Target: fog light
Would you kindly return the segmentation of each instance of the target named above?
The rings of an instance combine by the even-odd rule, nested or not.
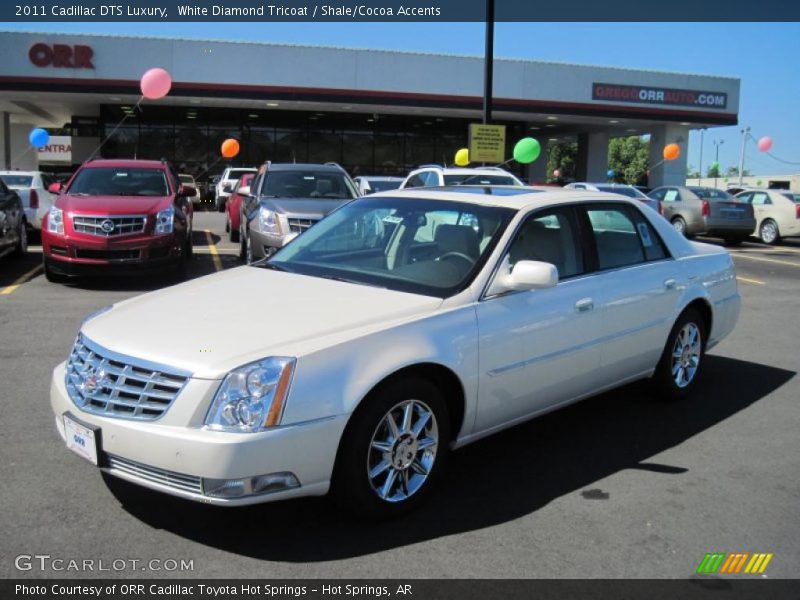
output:
[[[254,495],[267,494],[289,489],[300,487],[300,483],[294,474],[287,472],[275,473],[240,479],[217,479],[203,478],[203,489],[205,495],[220,498],[239,498]]]

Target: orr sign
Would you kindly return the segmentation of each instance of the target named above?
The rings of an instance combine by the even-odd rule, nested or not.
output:
[[[700,107],[719,109],[725,109],[727,105],[728,93],[654,87],[648,86],[637,86],[602,83],[593,83],[592,90],[592,99],[596,100],[643,104],[655,104]]]
[[[29,50],[28,56],[31,63],[40,68],[52,67],[59,68],[82,69],[95,69],[92,61],[94,54],[92,48],[86,45],[76,45],[35,43]]]

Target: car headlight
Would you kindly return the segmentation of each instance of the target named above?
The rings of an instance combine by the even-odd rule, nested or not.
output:
[[[259,232],[266,233],[276,234],[280,233],[280,229],[277,214],[273,211],[272,211],[260,206],[258,218]]]
[[[171,206],[157,213],[155,231],[156,234],[167,234],[173,232],[174,222],[174,207]]]
[[[62,210],[53,206],[48,211],[47,227],[48,231],[54,233],[63,234],[64,232],[63,210]]]
[[[270,357],[235,369],[228,374],[217,392],[206,416],[205,425],[211,429],[230,432],[249,433],[259,432],[279,424],[295,367],[296,359],[288,357]]]

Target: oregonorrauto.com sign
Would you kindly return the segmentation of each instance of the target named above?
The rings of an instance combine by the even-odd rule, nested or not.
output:
[[[624,85],[605,83],[592,83],[592,100],[646,104],[657,104],[714,108],[723,109],[727,107],[727,93],[691,90],[675,89],[645,86]]]

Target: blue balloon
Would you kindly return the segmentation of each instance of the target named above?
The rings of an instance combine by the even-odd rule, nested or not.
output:
[[[29,141],[31,145],[36,148],[42,148],[48,145],[50,137],[49,133],[45,130],[41,128],[34,128],[29,135]]]
[[[607,172],[607,176],[608,178],[612,178],[615,176],[615,172],[613,169],[609,169]]]

